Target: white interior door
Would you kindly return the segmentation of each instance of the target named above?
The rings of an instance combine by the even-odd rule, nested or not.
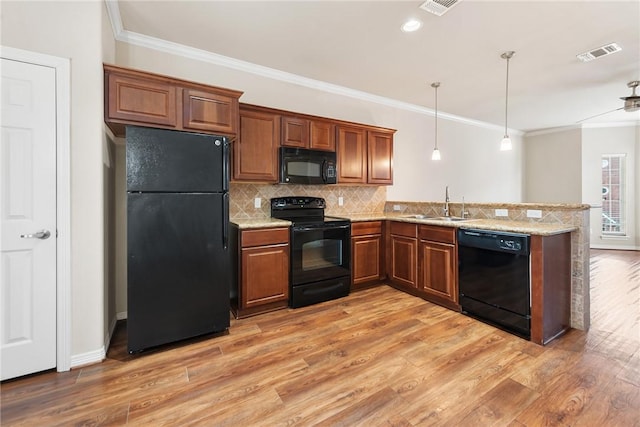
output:
[[[0,152],[1,200],[1,273],[0,316],[1,380],[7,379],[56,367],[56,80],[54,68],[3,59],[1,65],[2,76],[1,97],[1,148]]]

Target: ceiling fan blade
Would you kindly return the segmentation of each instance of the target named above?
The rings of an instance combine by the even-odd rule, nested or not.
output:
[[[612,113],[610,112],[618,111],[624,109],[624,107],[619,107],[621,108],[616,108],[616,109],[601,113],[585,118],[576,122],[576,123],[580,123],[606,114]]]

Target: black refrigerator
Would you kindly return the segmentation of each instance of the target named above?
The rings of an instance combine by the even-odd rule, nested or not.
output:
[[[128,352],[134,353],[156,346],[206,334],[225,331],[230,326],[230,257],[228,245],[229,217],[229,143],[225,137],[132,126],[126,127],[127,217],[127,267],[128,287],[127,318]]]

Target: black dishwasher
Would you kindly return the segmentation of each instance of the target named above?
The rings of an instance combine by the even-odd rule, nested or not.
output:
[[[458,229],[459,280],[459,299],[463,313],[524,338],[530,339],[530,236],[525,234],[469,229]]]

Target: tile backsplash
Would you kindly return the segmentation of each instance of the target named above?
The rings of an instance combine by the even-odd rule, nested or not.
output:
[[[385,186],[375,186],[319,185],[315,186],[309,185],[267,184],[231,183],[230,190],[230,218],[245,219],[257,219],[270,217],[270,199],[275,197],[298,196],[306,196],[321,197],[326,200],[327,206],[325,213],[329,215],[336,215],[378,213],[384,210],[387,192]],[[256,208],[254,204],[256,198],[261,198],[260,208]],[[341,196],[344,203],[341,207],[338,202]]]

